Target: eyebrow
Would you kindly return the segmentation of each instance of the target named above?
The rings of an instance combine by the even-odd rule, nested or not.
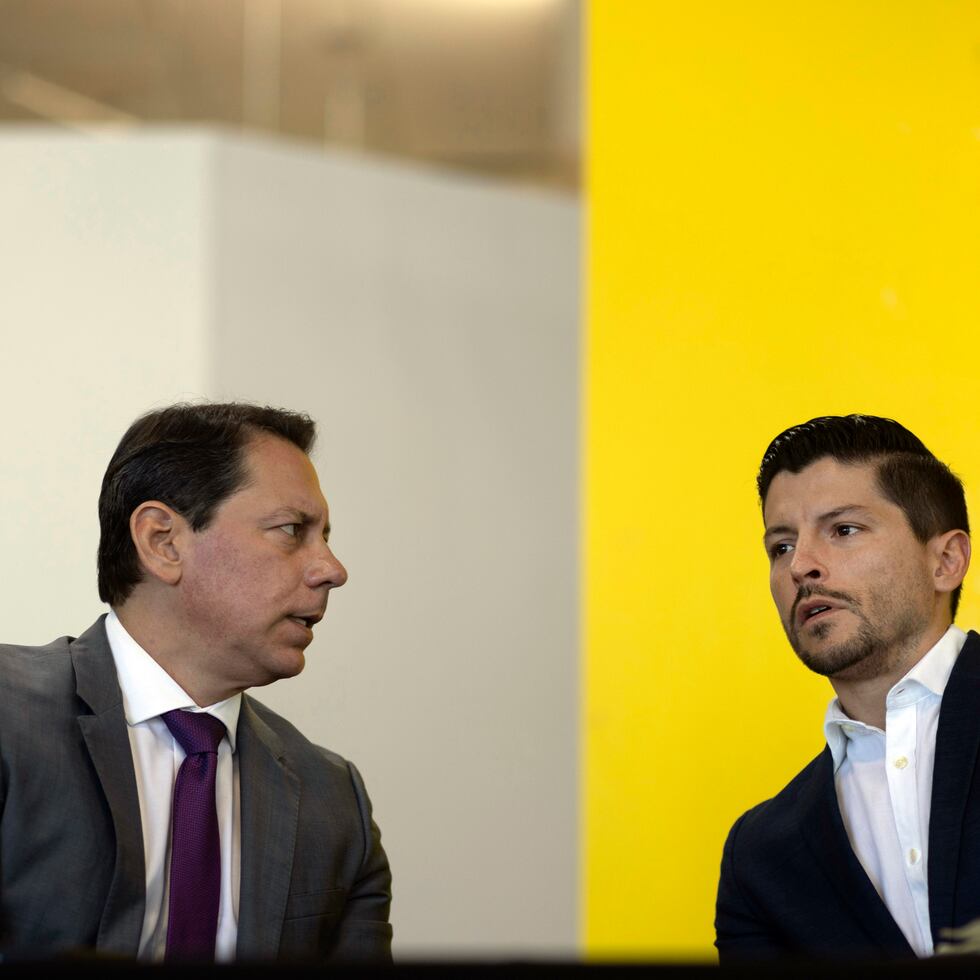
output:
[[[870,513],[870,509],[862,505],[851,504],[835,508],[820,515],[817,519],[817,523],[826,523],[853,512]],[[765,530],[763,541],[775,535],[795,533],[795,528],[788,525],[778,525]]]

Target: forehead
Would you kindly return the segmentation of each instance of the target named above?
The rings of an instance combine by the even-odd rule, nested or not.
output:
[[[842,463],[830,457],[825,457],[816,461],[797,473],[782,470],[772,481],[766,498],[763,516],[767,527],[775,523],[803,520],[842,507],[859,506],[871,509],[899,509],[882,495],[877,480],[877,466],[874,462],[858,463]]]

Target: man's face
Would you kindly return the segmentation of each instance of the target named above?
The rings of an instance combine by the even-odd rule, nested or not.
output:
[[[287,441],[270,435],[255,436],[246,451],[248,477],[244,486],[221,504],[208,528],[189,535],[180,583],[184,613],[192,642],[202,648],[198,659],[213,689],[239,690],[300,673],[305,663],[304,651],[313,638],[312,626],[325,612],[329,590],[345,583],[348,574],[326,543],[329,531],[328,509],[314,468],[307,455]]]
[[[929,548],[916,539],[902,510],[879,492],[874,464],[844,465],[826,456],[795,474],[782,471],[771,482],[764,509],[765,543],[770,559],[770,588],[788,638],[801,660],[811,669],[825,676],[856,679],[878,676],[904,663],[916,650],[936,616],[937,595],[928,560]]]

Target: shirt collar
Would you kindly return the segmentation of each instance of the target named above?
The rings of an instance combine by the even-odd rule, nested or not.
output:
[[[967,638],[967,633],[952,624],[936,644],[890,689],[886,698],[886,710],[904,707],[930,696],[941,698],[958,655]],[[848,739],[880,730],[847,717],[835,696],[827,707],[824,723],[824,734],[832,755],[835,774],[844,760]]]
[[[201,711],[217,716],[226,727],[228,740],[233,752],[236,744],[237,724],[241,706],[241,693],[205,708],[199,708],[182,688],[132,637],[123,626],[114,610],[110,611],[104,623],[119,682],[127,724],[132,727],[174,709]]]

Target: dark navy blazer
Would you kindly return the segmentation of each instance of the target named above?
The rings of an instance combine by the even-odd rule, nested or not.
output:
[[[746,957],[798,956],[805,957],[910,958],[915,955],[851,848],[837,803],[831,752],[827,747],[774,798],[748,811],[734,824],[724,847],[716,913],[716,943],[722,963]],[[953,668],[942,701],[937,731],[928,848],[929,909],[934,942],[940,942],[944,928],[958,927],[980,916],[980,775],[976,772],[980,745],[980,635],[971,631]]]

